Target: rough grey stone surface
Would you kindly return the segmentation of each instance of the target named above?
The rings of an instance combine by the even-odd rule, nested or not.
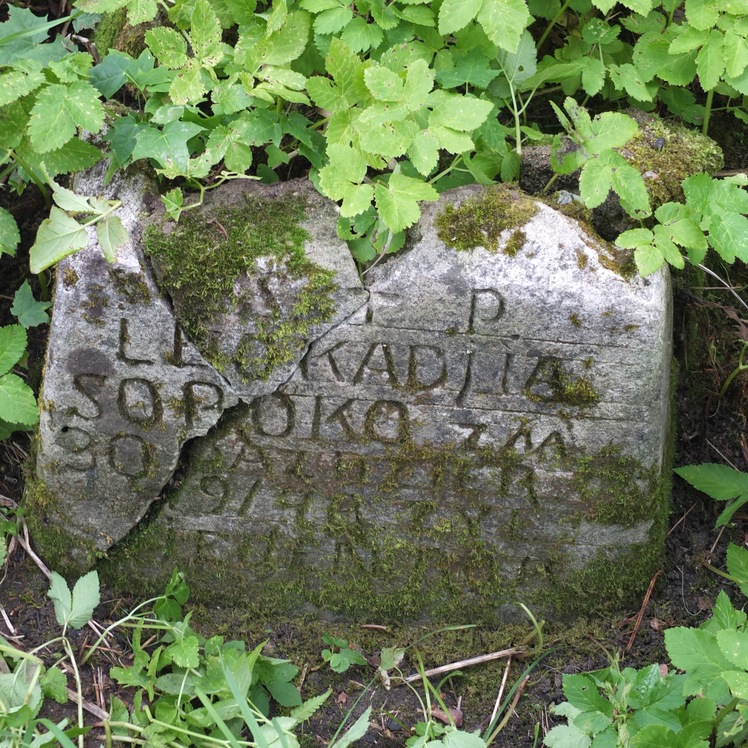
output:
[[[420,602],[400,616],[439,615],[454,599],[485,603],[499,615],[514,600],[541,594],[602,557],[612,559],[661,538],[652,534],[665,509],[653,489],[663,467],[668,435],[671,315],[668,273],[626,279],[613,269],[607,248],[568,218],[542,204],[524,227],[524,243],[513,256],[503,251],[513,232],[505,230],[498,249],[455,250],[439,239],[436,222],[444,207],[483,194],[478,187],[454,190],[427,207],[407,250],[370,270],[363,286],[331,227],[335,209],[323,206],[308,219],[311,256],[339,273],[338,314],[315,332],[298,356],[259,388],[218,375],[185,338],[142,264],[136,240],[115,266],[107,268],[94,247],[66,262],[59,274],[45,384],[38,473],[61,500],[58,521],[104,550],[132,530],[171,477],[184,441],[196,437],[185,457],[178,487],[166,490],[147,526],[112,553],[113,564],[134,564],[147,577],[170,572],[170,563],[188,567],[206,596],[222,596],[209,575],[219,573],[247,587],[237,594],[264,599],[252,582],[288,591],[291,608],[367,610],[406,591]],[[612,454],[628,490],[641,493],[638,506],[613,518],[604,505],[621,499],[592,466]],[[148,287],[147,301],[130,299],[116,277],[127,269]],[[144,211],[137,185],[131,185],[131,223]],[[347,589],[359,602],[341,602],[340,589]],[[65,281],[71,270],[79,275],[76,284]]]

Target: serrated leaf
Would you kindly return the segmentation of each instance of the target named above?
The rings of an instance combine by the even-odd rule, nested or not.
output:
[[[195,59],[190,59],[185,67],[180,70],[171,82],[169,89],[169,95],[174,103],[179,105],[188,104],[196,104],[201,102],[206,91],[205,83],[203,77],[203,72],[199,62]]]
[[[30,268],[33,273],[39,273],[55,264],[65,257],[85,247],[87,243],[87,235],[85,230],[77,221],[55,206],[50,210],[50,217],[42,222],[38,230],[35,242],[30,251]]]
[[[366,211],[371,205],[374,195],[374,188],[370,185],[363,184],[359,185],[351,185],[347,190],[342,203],[340,211],[340,215],[345,218],[350,218],[358,215]]]
[[[544,739],[544,745],[550,748],[590,748],[592,742],[590,737],[573,725],[558,725],[550,730],[546,735]]]
[[[604,202],[612,186],[612,172],[611,167],[598,158],[587,162],[582,169],[579,179],[580,194],[587,208],[595,208]]]
[[[651,214],[648,192],[644,180],[638,170],[626,162],[620,154],[613,152],[615,157],[621,161],[612,166],[612,188],[619,197],[623,209],[630,215],[639,219],[643,219]]]
[[[573,706],[583,712],[598,712],[608,717],[613,717],[613,705],[599,693],[598,689],[591,676],[584,674],[576,674],[574,675],[564,675],[563,680],[563,691],[566,698]]]
[[[616,239],[616,245],[623,248],[633,249],[640,246],[651,244],[654,240],[654,236],[651,230],[643,228],[637,228],[622,232]]]
[[[115,262],[117,250],[125,245],[129,237],[128,233],[119,217],[114,215],[109,215],[104,220],[100,221],[96,224],[97,237],[106,260],[111,263]]]
[[[18,60],[10,71],[0,74],[0,106],[4,106],[29,94],[45,83],[46,79],[42,71],[42,65],[34,60]]]
[[[736,698],[744,700],[748,699],[748,673],[735,671],[726,671],[722,676],[726,682],[733,696]],[[725,638],[739,637],[741,634],[745,636],[743,632],[726,631],[718,632],[718,637],[725,634]],[[743,659],[742,667],[748,666],[748,662]]]
[[[20,233],[16,222],[12,215],[5,209],[0,206],[0,255],[5,254],[14,255],[20,240]]]
[[[634,252],[634,258],[639,273],[642,277],[646,277],[654,273],[662,267],[665,261],[661,252],[652,244],[649,245],[637,246]]]
[[[51,302],[45,301],[37,301],[34,297],[30,285],[26,279],[19,289],[15,292],[11,312],[19,321],[23,327],[27,329],[41,324],[45,324],[49,322],[49,317],[45,310],[51,306]],[[4,373],[2,365],[2,355],[0,352],[0,373]]]
[[[20,325],[9,325],[0,327],[0,374],[4,374],[10,371],[23,355],[26,350],[27,344],[27,334],[25,329]],[[0,417],[10,420],[6,414],[0,414]]]
[[[394,233],[400,232],[417,222],[420,217],[419,201],[433,201],[438,199],[438,194],[434,188],[422,181],[400,174],[392,174],[386,186],[378,183],[375,187],[375,198],[377,209],[382,220],[388,228]]]
[[[356,741],[362,738],[366,733],[369,727],[369,721],[373,707],[369,706],[359,717],[353,725],[333,744],[334,748],[347,748]]]
[[[196,0],[191,20],[190,35],[190,42],[195,56],[200,64],[206,67],[212,67],[219,63],[223,56],[221,47],[222,35],[221,25],[217,16],[208,0]]]
[[[53,184],[53,197],[54,201],[62,210],[74,213],[90,213],[94,212],[86,197],[78,194],[58,184]]]
[[[403,100],[403,86],[404,82],[402,78],[385,66],[376,65],[365,70],[364,77],[366,85],[373,97],[381,101],[390,102],[399,102]]]
[[[74,629],[82,628],[91,618],[95,609],[100,602],[99,583],[98,573],[94,570],[79,578],[75,584],[72,593],[72,603],[65,623]]]
[[[700,84],[704,90],[711,90],[718,84],[725,69],[725,60],[723,40],[722,34],[717,30],[711,30],[704,45],[699,51],[696,58],[696,66]]]
[[[524,0],[484,0],[477,16],[477,20],[490,40],[499,47],[509,52],[515,52],[519,44],[523,32],[532,20]]]
[[[153,20],[158,12],[158,7],[155,0],[127,0],[127,19],[129,24],[133,26]]]
[[[529,31],[525,30],[522,34],[517,48],[514,52],[500,51],[497,58],[507,79],[516,86],[522,83],[534,75],[537,70],[537,52],[534,41]]]
[[[449,35],[464,28],[469,22],[475,18],[483,3],[483,0],[445,0],[440,7],[438,18],[438,31],[443,36]]]
[[[748,40],[742,35],[737,33],[732,29],[728,29],[725,33],[723,42],[724,56],[726,72],[729,77],[737,77],[741,75],[748,65]]]
[[[651,101],[653,98],[653,93],[648,89],[644,80],[642,79],[640,71],[632,64],[627,63],[619,65],[610,65],[609,70],[610,80],[617,89],[623,91],[629,96],[638,101]]]
[[[716,633],[717,641],[724,656],[735,666],[744,670],[748,670],[748,632],[728,629],[724,629]],[[748,680],[748,673],[743,673],[744,677]],[[740,698],[747,698],[741,695]]]
[[[338,34],[353,20],[353,11],[347,6],[343,7],[339,6],[326,10],[317,15],[313,23],[314,31],[319,35]]]
[[[439,152],[439,142],[434,134],[428,130],[423,130],[417,134],[407,151],[407,155],[420,174],[427,176],[432,173],[438,164]]]
[[[72,594],[64,578],[56,572],[52,572],[50,578],[50,588],[47,595],[53,602],[55,615],[57,622],[60,626],[65,626],[69,617],[72,607]]]
[[[67,142],[61,148],[45,153],[42,160],[50,178],[55,178],[58,174],[77,172],[89,168],[100,161],[104,157],[100,149],[90,143],[81,139],[76,138]]]
[[[491,67],[491,61],[481,49],[473,48],[466,53],[460,54],[455,49],[451,57],[454,63],[453,67],[437,70],[435,74],[436,79],[442,87],[446,89],[453,88],[467,84],[484,89],[499,75],[499,70]]]
[[[708,239],[710,244],[726,262],[732,263],[736,257],[748,263],[748,218],[737,213],[726,213],[712,216],[709,225],[709,234]]]
[[[723,501],[732,499],[743,494],[748,494],[748,474],[734,469],[726,465],[711,463],[675,468],[674,472],[694,487],[716,500]]]
[[[593,57],[587,57],[580,60],[583,64],[582,75],[582,85],[585,92],[590,96],[594,96],[602,90],[606,76],[606,71],[604,63],[599,58]]]
[[[329,689],[327,691],[305,701],[290,712],[290,716],[299,724],[309,719],[321,707],[331,694],[333,690]]]
[[[429,117],[429,126],[440,126],[463,132],[469,132],[478,128],[486,119],[493,108],[493,103],[467,96],[445,94],[441,101],[432,111]]]
[[[345,43],[353,53],[362,53],[380,46],[384,38],[384,34],[380,27],[375,24],[367,23],[365,19],[360,16],[355,16],[343,30],[340,36],[341,41]]]
[[[172,167],[183,170],[187,168],[190,154],[186,143],[205,128],[194,123],[179,121],[173,121],[164,126],[163,130],[153,127],[139,131],[136,136],[136,143],[132,153],[133,160],[144,158],[153,158],[163,167]]]
[[[709,29],[716,24],[719,18],[719,3],[715,0],[686,0],[685,5],[686,16],[688,23],[696,29],[701,30]]]
[[[188,61],[186,40],[174,29],[160,26],[149,30],[145,34],[145,41],[151,51],[161,64],[171,68],[176,69],[184,67]]]
[[[110,50],[104,59],[97,65],[92,68],[89,74],[89,78],[91,82],[104,98],[109,99],[124,85],[127,79],[126,72],[133,61],[131,55],[115,50]]]
[[[302,702],[298,689],[292,683],[286,682],[271,682],[264,685],[270,693],[273,699],[279,704],[284,707],[294,707],[299,706]]]
[[[473,149],[474,145],[472,138],[466,134],[446,127],[436,126],[430,126],[428,130],[437,140],[440,147],[452,154],[459,154],[464,153]]]
[[[67,682],[65,674],[58,667],[54,667],[47,670],[40,679],[40,683],[43,692],[46,697],[54,699],[59,704],[66,704],[68,700],[67,691]]]
[[[200,663],[199,650],[199,641],[197,637],[193,635],[188,635],[174,642],[167,647],[165,651],[177,666],[190,669],[197,668]]]

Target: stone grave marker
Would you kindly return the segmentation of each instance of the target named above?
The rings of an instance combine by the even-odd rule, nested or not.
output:
[[[269,188],[238,181],[209,195],[204,207],[176,225],[165,219],[146,182],[136,180],[113,187],[124,201],[131,242],[110,266],[94,244],[59,267],[44,385],[36,467],[27,498],[36,540],[54,564],[83,569],[97,561],[109,580],[132,589],[161,588],[176,565],[202,599],[246,604],[265,611],[309,611],[357,617],[494,620],[516,616],[518,600],[543,615],[575,614],[643,591],[661,555],[667,506],[671,315],[668,273],[642,279],[631,273],[630,260],[554,209],[505,187],[456,189],[425,209],[403,252],[380,262],[360,279],[345,245],[335,234],[336,208],[301,181]],[[87,189],[103,191],[93,177]]]

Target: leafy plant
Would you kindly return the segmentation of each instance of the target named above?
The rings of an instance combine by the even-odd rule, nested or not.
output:
[[[685,203],[667,202],[655,210],[655,217],[659,223],[652,228],[636,228],[621,233],[615,242],[619,247],[635,249],[635,260],[641,274],[645,276],[655,272],[666,262],[677,268],[685,267],[684,249],[691,264],[702,263],[710,246],[726,262],[731,264],[737,259],[748,262],[748,193],[742,188],[748,184],[748,176],[743,174],[716,180],[705,174],[696,174],[682,181]]]
[[[367,661],[359,651],[349,648],[347,639],[338,638],[328,634],[323,634],[323,641],[331,648],[322,650],[322,656],[325,662],[329,663],[331,668],[334,672],[341,673],[346,671],[353,665],[366,665]]]
[[[25,354],[27,345],[27,333],[22,325],[0,326],[0,439],[8,438],[15,430],[30,428],[38,422],[38,412],[35,398],[32,390],[22,379],[11,371]]]
[[[716,522],[716,527],[720,527],[730,522],[735,513],[748,501],[748,474],[722,464],[707,463],[702,465],[687,466],[674,469],[674,472],[700,491],[707,494],[716,501],[725,501],[729,502],[725,509],[719,515]]]

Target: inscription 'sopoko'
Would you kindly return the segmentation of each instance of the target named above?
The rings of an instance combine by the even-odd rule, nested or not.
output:
[[[58,282],[45,388],[38,475],[50,492],[69,497],[59,510],[49,503],[36,511],[37,521],[76,538],[73,559],[85,567],[94,551],[107,551],[111,567],[157,587],[176,565],[187,571],[191,587],[206,598],[231,597],[277,605],[293,608],[338,608],[347,614],[440,617],[475,609],[501,616],[512,601],[524,600],[552,613],[551,592],[572,587],[592,564],[622,563],[661,541],[662,504],[655,487],[663,466],[668,407],[669,317],[666,275],[626,280],[599,258],[606,250],[572,221],[540,204],[523,229],[525,241],[515,256],[483,248],[458,252],[438,238],[435,217],[446,203],[456,204],[481,193],[462,189],[427,207],[406,253],[376,264],[361,281],[345,248],[335,236],[336,209],[297,183],[271,189],[278,200],[294,189],[307,201],[307,257],[335,273],[331,318],[315,327],[265,379],[243,380],[234,367],[219,373],[186,335],[146,269],[136,240],[112,268],[92,248],[66,261]],[[281,263],[262,257],[259,280],[236,281],[241,310],[251,310],[253,336],[246,356],[257,356],[256,330],[280,331],[282,311],[293,308]],[[247,333],[228,299],[225,314],[206,319],[225,346],[246,344]],[[236,185],[205,203],[211,218],[226,206],[256,199],[257,185]]]

